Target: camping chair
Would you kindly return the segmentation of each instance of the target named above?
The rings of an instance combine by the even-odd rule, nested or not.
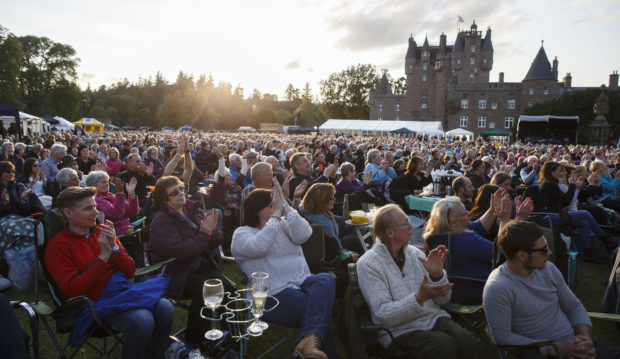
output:
[[[314,274],[322,272],[324,266],[325,248],[323,226],[320,224],[311,224],[312,233],[309,239],[302,244],[303,253],[311,273]]]
[[[340,322],[344,325],[341,329],[341,336],[345,338],[344,343],[349,358],[366,358],[370,355],[382,358],[397,358],[408,357],[406,350],[400,346],[389,329],[373,324],[370,315],[370,311],[359,285],[355,262],[347,265],[348,273],[349,283],[345,297],[344,309],[342,313],[345,318]],[[395,350],[389,351],[378,342],[377,337],[380,332],[386,332],[390,338],[397,346]],[[351,325],[354,323],[358,323],[358,325]]]
[[[25,311],[28,316],[30,325],[31,333],[31,340],[27,346],[32,347],[33,358],[37,359],[40,357],[39,348],[39,328],[38,324],[37,315],[33,308],[28,303],[24,302],[15,301],[11,301],[10,303],[13,309],[21,309]]]

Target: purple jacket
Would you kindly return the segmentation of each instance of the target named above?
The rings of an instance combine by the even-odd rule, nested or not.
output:
[[[350,181],[343,178],[336,184],[336,193],[335,197],[337,203],[342,203],[344,200],[344,194],[351,194],[358,191],[365,190],[369,188],[367,184],[360,184],[355,181]]]
[[[105,218],[110,220],[114,223],[114,227],[117,235],[120,236],[126,234],[129,228],[129,218],[137,216],[139,212],[138,196],[134,196],[130,201],[126,200],[124,194],[116,194],[107,193],[106,195],[98,194],[95,199],[97,204],[97,209],[101,211],[105,214]]]
[[[222,241],[223,237],[218,228],[211,237],[200,231],[199,223],[204,211],[199,208],[194,208],[195,202],[187,200],[185,211],[185,216],[167,207],[163,208],[156,213],[150,226],[150,243],[151,261],[155,264],[171,258],[177,258],[174,262],[167,266],[166,273],[171,279],[167,295],[174,297],[180,297],[183,293],[188,274],[199,267],[201,260],[206,260],[208,266],[219,270],[219,266],[212,256],[210,250],[216,248]]]

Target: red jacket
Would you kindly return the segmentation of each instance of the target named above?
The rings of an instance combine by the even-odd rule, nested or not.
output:
[[[98,258],[100,251],[97,240],[101,232],[98,227],[93,227],[88,238],[68,231],[66,228],[54,236],[47,245],[44,254],[46,268],[54,281],[67,297],[85,296],[94,301],[98,300],[113,273],[118,270],[122,272],[129,278],[133,277],[135,270],[135,263],[117,238],[116,242],[122,251],[116,255],[111,257],[107,263]]]

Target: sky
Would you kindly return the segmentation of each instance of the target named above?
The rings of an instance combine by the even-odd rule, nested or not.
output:
[[[438,45],[441,32],[446,33],[449,45],[454,43],[458,27],[468,29],[474,19],[480,31],[491,27],[494,50],[494,65],[490,75],[491,81],[497,82],[499,72],[504,72],[507,83],[522,81],[543,40],[550,61],[557,56],[559,63],[559,81],[567,72],[571,72],[573,86],[599,86],[607,83],[613,70],[620,70],[620,43],[617,38],[620,21],[620,1],[566,0],[390,0],[349,0],[331,1],[299,0],[245,0],[227,1],[205,0],[108,0],[104,1],[44,0],[0,0],[0,24],[18,36],[31,35],[48,37],[54,41],[70,45],[75,49],[80,60],[78,71],[80,87],[110,85],[125,78],[132,82],[155,75],[159,71],[172,83],[180,71],[195,75],[212,74],[216,82],[222,81],[241,86],[247,98],[255,87],[262,93],[274,93],[282,97],[288,84],[302,89],[307,82],[317,95],[321,80],[352,65],[369,63],[380,69],[388,69],[394,78],[404,76],[404,60],[410,34],[420,46],[427,35],[431,45]],[[460,14],[466,23],[456,23]]]

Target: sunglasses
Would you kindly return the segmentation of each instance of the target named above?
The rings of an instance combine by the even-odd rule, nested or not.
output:
[[[40,167],[40,165],[38,164],[33,164],[32,167]]]
[[[168,194],[168,197],[172,197],[177,196],[181,193],[184,193],[185,188],[182,186],[178,186],[180,187],[175,188],[172,192]]]
[[[5,173],[15,173],[15,171],[13,170],[9,170],[7,171],[3,172]]]
[[[546,245],[540,248],[529,249],[525,251],[529,253],[536,252],[547,253],[548,249],[548,244],[546,244]]]

